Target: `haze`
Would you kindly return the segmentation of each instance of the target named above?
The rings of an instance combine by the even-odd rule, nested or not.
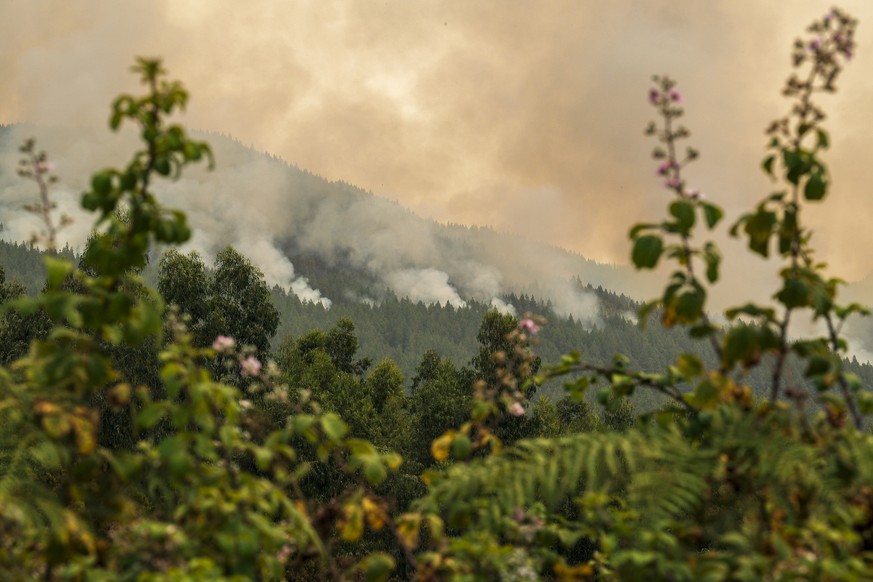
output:
[[[135,55],[162,56],[172,76],[183,80],[193,96],[185,123],[195,128],[226,133],[327,178],[345,180],[443,222],[489,225],[566,247],[602,262],[627,263],[629,224],[664,211],[665,195],[659,188],[642,129],[651,116],[645,98],[652,73],[667,73],[679,80],[687,107],[687,123],[703,156],[690,173],[691,183],[727,208],[729,221],[770,189],[758,168],[764,145],[763,127],[786,109],[779,92],[789,69],[789,48],[796,35],[830,6],[819,2],[764,3],[690,0],[583,2],[380,2],[180,0],[50,2],[4,2],[0,12],[0,123],[27,121],[70,126],[105,125],[110,98],[136,87],[128,68]],[[873,270],[873,253],[857,252],[873,244],[873,231],[866,224],[872,212],[869,120],[873,106],[873,4],[857,0],[840,5],[860,19],[857,56],[840,81],[840,94],[825,101],[834,145],[828,156],[834,178],[832,194],[814,217],[821,256],[847,279],[860,279]],[[759,271],[759,265],[745,262],[729,267],[729,272]]]

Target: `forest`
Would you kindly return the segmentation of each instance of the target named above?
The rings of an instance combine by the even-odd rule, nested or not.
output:
[[[0,578],[14,580],[864,580],[873,578],[873,366],[849,355],[845,322],[868,315],[866,306],[837,301],[844,284],[816,260],[805,212],[836,196],[824,157],[831,143],[818,95],[832,92],[854,52],[856,19],[836,8],[812,24],[792,48],[793,71],[784,88],[788,112],[768,128],[763,171],[775,184],[756,206],[726,228],[717,197],[703,197],[682,173],[698,156],[681,121],[686,103],[675,80],[658,75],[642,99],[655,115],[646,129],[667,212],[629,229],[631,262],[643,272],[669,264],[672,270],[661,296],[644,304],[575,272],[565,273],[575,295],[596,297],[597,317],[579,320],[537,290],[503,293],[497,300],[423,301],[399,295],[357,267],[337,268],[288,244],[310,276],[309,298],[273,284],[242,250],[227,246],[213,260],[175,249],[193,238],[185,212],[164,206],[155,195],[156,184],[222,162],[207,141],[192,136],[173,114],[188,107],[189,95],[157,59],[136,59],[143,94],[122,94],[111,103],[109,127],[136,126],[141,142],[125,167],[96,169],[80,203],[94,218],[85,248],[59,247],[59,234],[70,220],[55,210],[55,168],[37,138],[22,143],[17,174],[34,194],[24,208],[43,224],[30,242],[0,242]],[[744,242],[750,253],[780,259],[779,280],[770,303],[742,303],[716,318],[706,303],[721,274],[722,253],[710,238],[722,227]],[[817,322],[821,336],[795,335],[792,325],[805,315]]]

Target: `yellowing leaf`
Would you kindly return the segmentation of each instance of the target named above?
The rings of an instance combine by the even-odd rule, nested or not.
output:
[[[594,579],[594,572],[592,567],[587,564],[583,564],[575,566],[569,566],[559,561],[554,567],[554,571],[559,582],[571,582],[591,580]]]
[[[366,497],[362,500],[361,504],[367,523],[372,530],[377,531],[383,528],[387,521],[388,516],[383,507],[368,497]]]
[[[353,542],[359,540],[363,534],[364,526],[363,512],[360,506],[353,503],[347,503],[344,507],[344,515],[341,524],[341,536],[343,540]]]
[[[408,514],[401,517],[397,523],[397,534],[404,546],[410,549],[415,549],[418,547],[420,534],[420,517],[415,514]]]
[[[451,446],[454,440],[454,431],[450,430],[433,441],[431,447],[431,452],[435,460],[440,461],[444,461],[448,459],[450,454]]]

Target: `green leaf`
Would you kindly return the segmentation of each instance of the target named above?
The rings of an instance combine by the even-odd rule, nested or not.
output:
[[[635,240],[632,252],[632,260],[634,264],[638,269],[649,268],[654,268],[657,264],[660,257],[663,252],[663,243],[661,237],[656,235],[646,235]]]
[[[779,229],[779,249],[781,254],[786,254],[790,252],[798,233],[797,208],[794,203],[786,205],[782,222]]]
[[[829,138],[828,134],[825,130],[821,129],[817,129],[817,147],[822,148],[820,149],[825,149],[829,148]]]
[[[717,386],[708,380],[704,380],[694,388],[692,401],[695,406],[704,410],[711,409],[717,405],[719,401],[720,392]]]
[[[136,425],[140,428],[149,429],[156,425],[164,416],[166,410],[162,403],[154,403],[146,406],[136,414]]]
[[[695,209],[692,203],[685,200],[676,200],[670,204],[669,210],[670,214],[676,218],[676,224],[680,232],[687,234],[694,225],[695,221]]]
[[[800,178],[809,171],[809,155],[805,152],[801,152],[790,149],[783,149],[783,158],[787,169],[786,178],[789,182],[795,185],[799,184]]]
[[[463,433],[458,433],[452,442],[452,448],[451,446],[452,456],[456,459],[463,460],[468,458],[472,451],[472,445],[468,436]]]
[[[873,414],[873,392],[867,391],[861,391],[857,396],[860,412],[865,416]]]
[[[715,283],[719,277],[719,268],[721,257],[717,249],[713,243],[705,243],[703,257],[706,264],[706,278],[711,283]]]
[[[629,233],[629,238],[636,239],[639,234],[644,231],[658,228],[659,224],[647,223],[639,223],[632,227]]]
[[[78,308],[77,301],[71,298],[64,307],[63,314],[69,325],[74,328],[81,328],[84,323],[84,319]]]
[[[67,261],[62,259],[57,259],[50,256],[45,256],[44,261],[46,267],[47,279],[46,285],[50,289],[56,289],[62,284],[65,279],[74,269],[73,265]]]
[[[794,277],[790,277],[785,280],[783,287],[775,296],[777,300],[790,309],[809,306],[811,298],[811,290],[805,281]]]
[[[348,431],[348,427],[339,416],[333,413],[326,413],[321,419],[322,428],[329,439],[335,442],[339,442]]]
[[[723,217],[723,212],[721,208],[711,203],[701,201],[700,205],[703,209],[705,218],[707,225],[710,229],[714,228],[716,225]]]
[[[95,193],[104,196],[110,193],[112,189],[112,175],[111,171],[105,171],[95,174],[92,178],[91,186]]]
[[[187,445],[185,439],[180,435],[166,438],[158,447],[158,451],[161,458],[167,465],[173,474],[178,477],[183,476],[189,469],[191,464],[191,460],[187,450]]]
[[[169,175],[171,171],[171,167],[170,162],[168,158],[163,156],[155,160],[154,167],[158,174],[165,176]]]
[[[387,476],[387,473],[384,466],[380,460],[376,459],[370,461],[365,464],[363,473],[366,480],[372,485],[378,485],[382,483]]]
[[[690,323],[699,319],[702,314],[706,296],[705,291],[701,288],[693,288],[680,294],[675,302],[674,307],[680,321],[684,323]]]
[[[695,355],[688,353],[683,353],[678,356],[676,366],[680,373],[687,378],[689,378],[701,375],[704,371],[704,367],[702,361]]]
[[[726,317],[731,320],[736,318],[740,315],[747,315],[753,317],[762,317],[769,321],[775,321],[775,312],[772,308],[762,307],[752,303],[748,303],[736,308],[728,309],[725,313]]]
[[[395,561],[389,554],[378,552],[369,555],[361,561],[360,568],[364,573],[366,582],[385,582],[389,577],[395,566]]]
[[[757,364],[764,353],[779,346],[779,336],[769,327],[745,325],[738,325],[728,331],[725,337],[724,346],[724,354],[725,362],[729,367],[738,362],[747,367]]]
[[[807,368],[805,372],[806,376],[819,376],[824,374],[831,370],[831,359],[826,355],[818,355],[808,358]]]
[[[768,175],[773,176],[773,166],[775,159],[775,155],[770,155],[764,159],[762,164],[762,168]]]
[[[811,173],[804,187],[804,197],[810,201],[817,201],[823,199],[826,193],[827,187],[827,183],[819,170]]]
[[[265,471],[270,467],[274,456],[273,451],[265,447],[254,447],[254,454],[257,466],[260,470]]]
[[[749,235],[749,246],[751,250],[765,257],[769,256],[769,240],[772,234],[773,228],[776,222],[776,214],[773,212],[760,208],[757,212],[747,217],[745,221],[744,231]]]

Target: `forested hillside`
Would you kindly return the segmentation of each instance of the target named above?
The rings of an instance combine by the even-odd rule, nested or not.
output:
[[[408,387],[423,356],[432,350],[460,367],[468,365],[478,349],[477,335],[484,316],[493,306],[472,300],[460,308],[447,303],[427,305],[383,291],[379,302],[365,303],[351,298],[335,301],[328,309],[321,304],[301,300],[287,289],[267,286],[261,279],[278,314],[277,330],[268,339],[273,351],[289,338],[298,338],[313,330],[329,330],[343,317],[353,321],[361,356],[377,362],[386,357],[398,365]],[[576,279],[580,292],[597,297],[597,318],[580,321],[556,314],[551,304],[529,296],[510,294],[501,299],[516,307],[518,314],[531,313],[541,315],[549,322],[543,328],[535,351],[546,362],[557,362],[562,355],[577,350],[593,363],[608,364],[616,353],[626,354],[633,368],[653,372],[663,369],[680,353],[692,352],[709,361],[712,357],[707,346],[674,329],[667,329],[653,322],[641,329],[636,322],[636,314],[642,304],[628,297],[587,285]],[[41,252],[26,244],[0,242],[0,260],[8,281],[19,281],[32,295],[43,286],[45,273]],[[308,263],[308,270],[324,289],[349,289],[356,285],[362,293],[374,295],[357,277],[361,274],[333,270],[327,265],[313,260]],[[873,385],[873,365],[852,359],[847,366]],[[557,401],[566,396],[559,381],[550,381],[538,391]],[[746,380],[762,394],[769,380],[761,370],[751,372]],[[157,286],[160,256],[155,254],[143,272],[147,279]],[[648,410],[658,403],[651,394],[639,393],[634,398],[639,409]],[[802,369],[792,362],[786,374],[793,381],[803,381]],[[76,259],[72,250],[64,249],[65,256]]]
[[[440,303],[461,306],[472,300],[505,308],[499,298],[510,294],[534,296],[543,301],[551,301],[561,316],[596,320],[597,306],[594,296],[581,292],[572,279],[630,296],[638,296],[642,289],[655,289],[654,277],[620,266],[601,264],[565,250],[536,241],[536,232],[501,233],[488,228],[440,224],[418,216],[391,201],[342,182],[331,182],[267,154],[248,148],[228,136],[197,134],[211,142],[218,165],[209,178],[197,169],[175,182],[156,186],[158,198],[186,212],[195,231],[186,246],[211,260],[224,246],[233,245],[263,271],[268,284],[290,288],[301,300],[326,304],[351,301],[376,302],[391,294],[430,304]],[[110,162],[120,148],[101,134],[77,136],[71,129],[21,124],[0,128],[0,167],[15,168],[18,144],[32,135],[41,135],[41,145],[52,152],[53,162],[61,173],[61,207],[77,221],[61,235],[81,250],[87,236],[86,219],[72,202],[85,186],[76,170]],[[4,224],[4,240],[28,240],[38,223],[21,210],[31,197],[26,185],[12,172],[0,172],[0,219]],[[271,212],[252,212],[251,201]],[[117,140],[128,143],[133,137],[123,133]],[[89,141],[89,148],[75,147],[82,139]]]

